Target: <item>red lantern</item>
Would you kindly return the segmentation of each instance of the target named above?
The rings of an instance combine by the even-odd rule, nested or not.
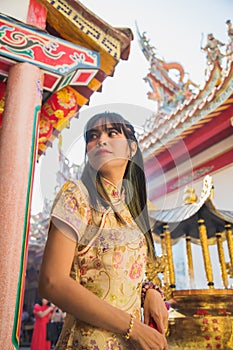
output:
[[[50,136],[51,136],[53,131],[53,127],[51,123],[49,121],[42,119],[40,119],[39,130],[39,142],[42,143],[47,141]]]
[[[69,119],[77,112],[78,108],[76,97],[74,90],[71,87],[67,86],[51,95],[49,99],[45,102],[41,109],[41,114],[43,119],[46,119],[52,123],[54,127],[60,120],[68,118]]]

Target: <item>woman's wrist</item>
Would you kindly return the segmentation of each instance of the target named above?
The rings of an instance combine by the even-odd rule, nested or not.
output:
[[[135,318],[133,314],[130,314],[130,320],[129,327],[126,333],[123,337],[127,340],[128,340],[130,339],[134,324],[134,322]]]
[[[147,281],[148,282],[143,282],[142,286],[141,297],[141,305],[143,308],[144,304],[144,303],[146,296],[147,291],[151,289],[156,290],[161,296],[163,300],[164,298],[164,294],[159,285],[155,284],[151,282]]]

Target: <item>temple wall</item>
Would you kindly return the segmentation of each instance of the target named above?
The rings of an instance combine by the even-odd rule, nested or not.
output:
[[[213,146],[194,157],[189,159],[185,162],[166,173],[163,174],[163,181],[167,182],[178,176],[179,178],[188,171],[191,173],[195,167],[197,167],[206,162],[212,160],[214,165],[215,158],[222,153],[223,153],[232,148],[233,142],[233,135],[232,135],[223,141]],[[212,176],[214,185],[214,203],[218,209],[233,210],[233,188],[232,184],[233,174],[233,158],[231,163],[225,167],[209,173]],[[182,185],[179,189],[169,193],[159,198],[153,202],[158,209],[164,209],[171,208],[175,206],[180,206],[183,202],[183,197],[185,185]],[[204,176],[198,179],[189,184],[194,188],[197,195],[199,197],[201,193],[203,180]]]

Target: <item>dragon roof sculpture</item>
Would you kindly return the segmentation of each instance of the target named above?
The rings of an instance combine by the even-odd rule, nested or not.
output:
[[[175,108],[179,104],[183,103],[185,100],[190,98],[195,95],[198,90],[198,85],[189,79],[182,65],[177,62],[167,62],[157,54],[157,49],[153,46],[150,45],[150,41],[147,37],[145,31],[141,34],[137,26],[136,26],[139,39],[139,44],[143,53],[150,64],[150,71],[144,79],[150,86],[153,92],[148,92],[148,98],[157,101],[159,112],[168,112]]]

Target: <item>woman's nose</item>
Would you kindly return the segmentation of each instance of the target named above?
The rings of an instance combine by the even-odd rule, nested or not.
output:
[[[106,145],[107,141],[107,134],[106,136],[103,132],[99,137],[98,143],[99,147],[101,145]]]
[[[107,144],[105,140],[99,140],[98,142],[98,146],[101,147],[106,145]]]

